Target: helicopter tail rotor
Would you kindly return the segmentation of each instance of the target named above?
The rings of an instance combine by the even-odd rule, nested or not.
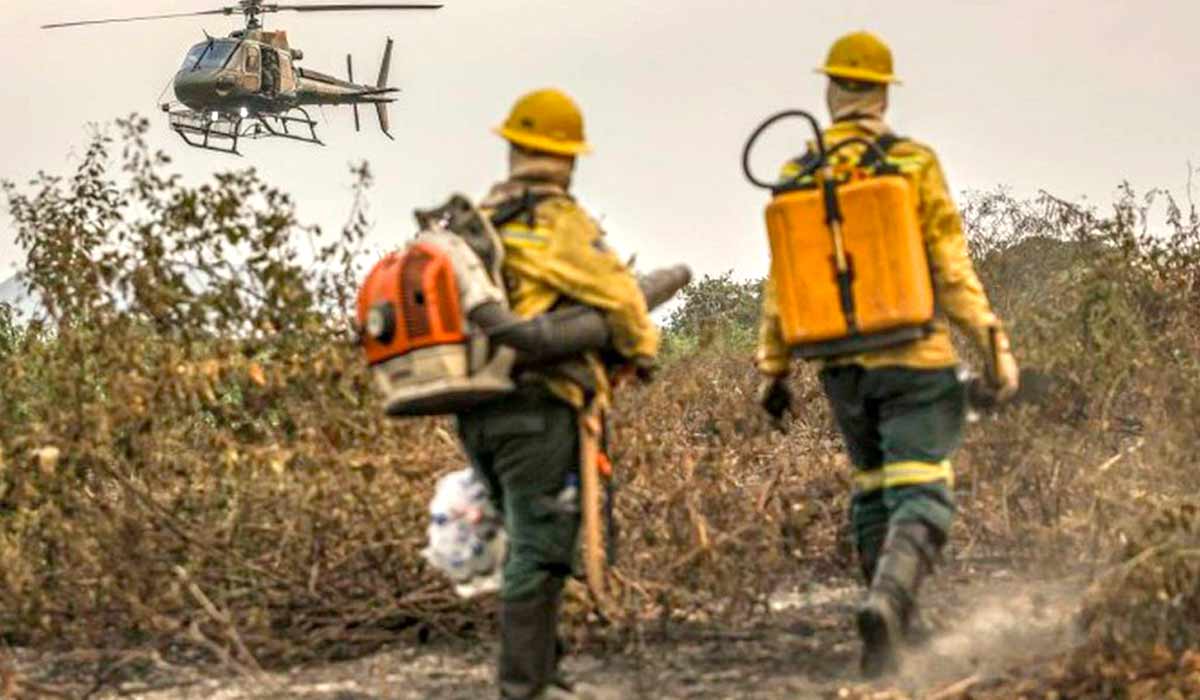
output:
[[[394,40],[389,37],[386,46],[376,86],[381,92],[390,90],[388,84],[394,44]],[[395,139],[390,132],[390,116],[387,102],[376,102],[375,104],[381,129],[389,139]]]
[[[359,107],[357,102],[352,103],[356,132],[361,132],[361,123]],[[350,83],[354,83],[353,61],[351,53],[346,56],[347,63],[348,79]]]

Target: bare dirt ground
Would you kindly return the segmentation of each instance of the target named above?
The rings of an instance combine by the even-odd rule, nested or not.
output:
[[[965,567],[943,576],[923,596],[928,610],[946,622],[926,647],[907,658],[901,676],[872,686],[860,685],[856,672],[857,644],[849,618],[860,591],[849,579],[831,586],[779,593],[773,602],[771,615],[739,629],[681,626],[648,636],[640,651],[607,658],[571,657],[566,667],[574,678],[604,688],[607,699],[653,698],[659,700],[746,698],[957,698],[954,687],[1001,674],[1007,669],[1066,648],[1070,644],[1073,603],[1081,585],[1074,579],[1051,581],[1029,580],[1006,568],[974,571]],[[162,663],[136,680],[90,692],[82,687],[72,697],[160,700],[281,700],[289,697],[310,700],[401,700],[433,698],[463,700],[494,697],[491,681],[495,644],[444,643],[397,649],[357,661],[260,675],[217,675]],[[26,677],[52,680],[54,664],[27,660],[20,670]]]

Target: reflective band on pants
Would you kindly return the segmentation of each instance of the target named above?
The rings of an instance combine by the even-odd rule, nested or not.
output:
[[[946,460],[939,463],[930,463],[915,461],[896,462],[875,470],[859,472],[855,474],[855,485],[858,493],[867,493],[883,489],[943,482],[949,487],[953,487],[954,477],[950,462]]]

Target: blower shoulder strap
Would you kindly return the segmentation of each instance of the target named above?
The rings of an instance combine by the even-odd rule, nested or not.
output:
[[[802,155],[794,159],[790,163],[801,176],[816,168],[819,158],[818,154],[810,148]],[[909,139],[908,138],[890,132],[880,135],[874,142],[885,158],[896,145]],[[879,155],[874,149],[866,149],[859,161],[859,166],[868,169],[873,169],[881,165]]]
[[[819,155],[810,147],[805,153],[798,157],[793,159],[789,164],[794,166],[798,174],[798,177],[804,177],[810,170],[814,170],[819,163]]]
[[[499,229],[523,216],[527,216],[527,221],[532,227],[535,210],[540,204],[551,199],[566,196],[558,193],[535,193],[527,188],[522,194],[505,201],[495,208],[490,218],[492,225]]]
[[[883,134],[876,139],[875,143],[879,150],[885,158],[889,155],[891,150],[898,144],[908,140],[907,138],[890,132]],[[872,149],[867,148],[859,162],[860,167],[867,168],[874,168],[882,164],[880,162],[879,153]]]

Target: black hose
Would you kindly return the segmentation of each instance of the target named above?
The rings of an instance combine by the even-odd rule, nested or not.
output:
[[[590,351],[603,350],[611,344],[611,332],[603,313],[586,306],[570,306],[529,319],[521,319],[509,309],[497,303],[483,305],[470,314],[471,321],[485,332],[493,343],[511,347],[519,352],[518,365],[525,366],[550,364]],[[691,281],[691,271],[684,265],[655,271],[639,280],[648,308],[652,310],[668,301]]]
[[[774,115],[761,124],[751,135],[744,148],[742,160],[743,171],[749,181],[757,187],[774,191],[778,186],[778,181],[766,182],[758,179],[752,171],[750,163],[752,151],[761,135],[778,122],[788,118],[798,117],[808,121],[814,133],[818,149],[818,166],[826,161],[827,155],[823,133],[816,118],[808,112],[800,110],[789,110]]]
[[[685,265],[677,265],[672,267],[659,269],[639,278],[639,286],[643,292],[648,309],[653,310],[670,301],[674,296],[691,282],[693,272]]]
[[[808,121],[814,133],[817,146],[817,158],[803,171],[793,178],[793,183],[812,175],[827,163],[834,154],[849,145],[858,144],[874,152],[878,163],[882,164],[886,162],[886,154],[874,141],[858,136],[846,139],[829,148],[825,144],[824,135],[817,120],[808,112],[801,110],[788,110],[774,115],[762,123],[750,136],[744,148],[742,160],[743,171],[748,180],[757,187],[778,192],[781,188],[779,181],[769,182],[758,179],[752,171],[750,160],[753,149],[759,139],[766,131],[780,121],[795,117],[802,118]]]
[[[603,316],[592,309],[582,306],[570,307],[529,319],[520,319],[510,310],[497,303],[481,306],[471,314],[471,320],[483,329],[493,343],[513,348],[518,352],[518,365],[526,366],[547,364],[589,351],[602,349],[610,343],[611,334]]]

